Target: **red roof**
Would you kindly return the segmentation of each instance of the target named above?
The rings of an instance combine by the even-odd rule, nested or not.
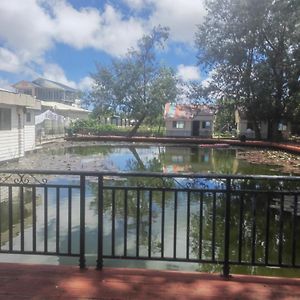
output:
[[[179,119],[192,119],[198,115],[207,115],[211,116],[214,115],[214,111],[207,106],[203,105],[196,105],[180,104],[166,103],[165,106],[164,114],[164,118]]]

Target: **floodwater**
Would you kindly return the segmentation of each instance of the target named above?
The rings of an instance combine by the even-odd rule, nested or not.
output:
[[[34,154],[34,158],[29,157],[20,162],[20,169],[24,169],[22,163],[26,163],[26,159],[39,162],[39,169],[44,169],[43,162],[50,169],[54,169],[58,166],[72,170],[125,171],[177,173],[188,172],[218,174],[254,174],[277,175],[283,174],[279,166],[262,164],[253,164],[244,159],[240,159],[239,153],[246,150],[235,148],[205,148],[184,146],[122,145],[102,145],[82,146],[78,145],[73,147],[44,149],[40,154],[42,160],[38,158],[39,153]],[[203,250],[203,258],[211,254],[211,238],[212,226],[215,226],[216,254],[222,253],[224,202],[217,200],[215,209],[210,196],[204,201]],[[86,233],[87,265],[95,266],[96,257],[97,221],[97,206],[96,183],[91,181],[86,185]],[[147,198],[141,202],[140,225],[136,221],[137,216],[133,201],[130,206],[131,199],[129,195],[129,200],[127,243],[128,254],[135,254],[136,226],[140,226],[140,254],[147,255],[149,227],[148,221]],[[218,265],[169,262],[141,261],[127,260],[104,260],[104,266],[122,266],[165,269],[199,270],[209,272],[220,272],[222,267]],[[177,209],[177,253],[178,257],[184,257],[187,234],[187,202],[186,195],[179,193]],[[190,258],[197,257],[199,250],[197,239],[199,235],[199,200],[191,198],[190,214]],[[6,261],[13,261],[58,264],[78,264],[77,259],[61,257],[29,256],[15,254],[11,255],[1,254],[0,259]],[[48,249],[54,251],[56,234],[56,190],[49,189],[47,210]],[[152,232],[152,254],[159,254],[160,249],[161,207],[161,197],[153,195]],[[60,250],[66,251],[68,244],[67,234],[68,224],[68,218],[64,217],[68,214],[68,190],[60,189],[60,228],[59,232]],[[121,255],[124,248],[124,206],[118,202],[118,197],[123,197],[116,192],[116,202],[115,237],[115,250],[117,255]],[[166,201],[165,246],[164,252],[165,256],[171,256],[173,252],[174,218],[174,200]],[[300,276],[298,272],[293,270],[255,267],[231,267],[232,273],[241,273],[288,276]],[[112,232],[112,205],[108,197],[104,204],[104,254],[111,254]],[[37,250],[43,251],[44,243],[45,221],[43,192],[36,190],[39,197],[37,203]],[[251,255],[249,246],[251,242],[251,199],[245,199],[243,249],[243,256],[246,260]],[[79,237],[79,193],[74,192],[72,196],[72,249],[77,250]],[[1,221],[1,250],[8,250],[8,202],[3,202],[0,207]],[[275,249],[270,255],[271,260],[278,256],[278,244],[276,238],[276,229],[279,225],[279,210],[273,209],[270,214],[271,233],[269,246]],[[30,200],[25,201],[25,250],[32,248],[32,206]],[[265,226],[264,219],[257,223],[256,260],[261,261],[264,252]],[[13,204],[13,213],[14,235],[13,239],[14,249],[18,250],[20,246],[19,224],[20,216],[19,203],[17,198]],[[286,222],[283,227],[286,241],[282,249],[288,253],[282,257],[288,262],[292,238],[291,234],[292,214],[285,213]],[[234,249],[238,236],[238,214],[240,207],[240,203],[233,204],[231,220],[232,225],[231,238],[231,244]],[[258,204],[258,218],[265,215],[266,211],[264,204]],[[220,215],[213,224],[210,216],[214,208]],[[61,178],[52,179],[53,183],[62,182]],[[299,244],[296,252],[300,253]],[[18,165],[12,164],[13,169]],[[232,251],[231,256],[237,255]],[[69,179],[75,184],[74,179]],[[9,169],[9,164],[5,167]],[[132,195],[132,199],[137,196]]]

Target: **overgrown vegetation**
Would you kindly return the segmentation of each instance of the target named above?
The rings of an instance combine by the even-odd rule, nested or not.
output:
[[[114,124],[104,124],[100,123],[97,119],[89,119],[87,120],[78,120],[72,123],[69,129],[69,135],[94,135],[98,136],[102,135],[122,135],[127,136],[132,130],[133,126],[118,126]],[[161,126],[150,125],[152,126],[144,125],[140,126],[138,135],[143,136],[163,136],[165,133],[165,128]]]

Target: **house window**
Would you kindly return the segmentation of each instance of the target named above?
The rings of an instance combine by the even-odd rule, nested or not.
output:
[[[11,109],[7,108],[0,108],[0,130],[11,130]]]
[[[31,122],[31,114],[32,113],[28,112],[26,114],[26,122],[29,123]]]
[[[183,121],[173,121],[173,128],[179,129],[183,129],[185,126],[185,122]]]
[[[203,121],[202,124],[202,129],[210,129],[211,127],[211,122],[209,121]]]

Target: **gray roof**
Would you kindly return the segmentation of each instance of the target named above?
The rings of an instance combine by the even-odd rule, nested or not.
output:
[[[60,83],[46,79],[42,78],[39,78],[31,82],[40,87],[46,88],[61,89],[66,90],[64,91],[77,92],[79,91],[75,89]]]
[[[42,78],[37,78],[31,82],[29,81],[23,80],[13,85],[16,89],[32,87],[38,87],[43,88],[56,89],[63,90],[69,92],[76,93],[80,91],[60,83],[46,79]]]

